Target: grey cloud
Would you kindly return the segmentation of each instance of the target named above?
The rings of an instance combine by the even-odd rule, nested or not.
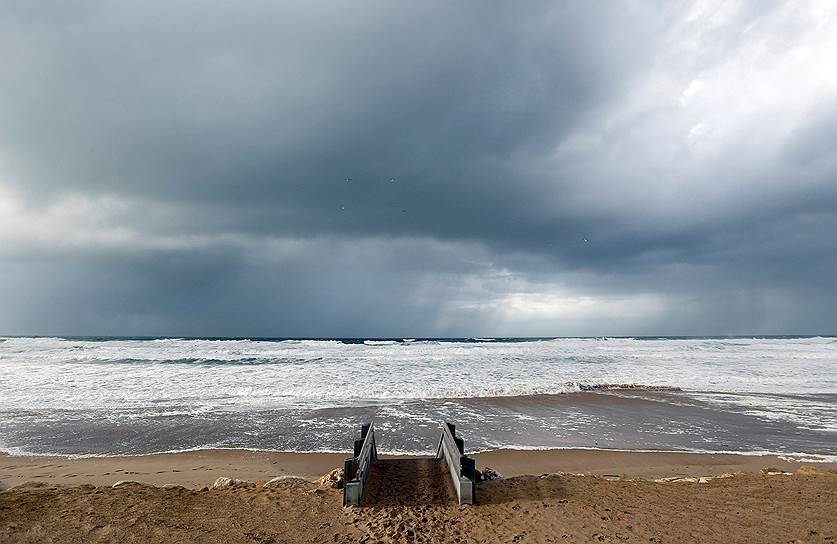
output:
[[[700,334],[721,327],[739,332],[822,332],[833,317],[837,247],[831,236],[837,210],[837,161],[833,152],[835,90],[822,75],[808,74],[820,86],[778,79],[769,84],[787,86],[788,97],[762,102],[751,114],[712,95],[747,86],[728,65],[742,62],[763,78],[792,62],[785,51],[817,35],[809,12],[782,1],[695,12],[692,5],[545,3],[510,5],[366,2],[309,4],[200,2],[115,4],[92,1],[73,4],[6,2],[0,14],[0,186],[25,205],[0,257],[10,309],[0,310],[0,328],[10,332],[333,335],[392,334]],[[593,297],[600,311],[561,319],[550,313],[511,318],[503,312],[504,300],[536,294]],[[69,216],[49,212],[74,197],[93,204]],[[680,99],[688,83],[706,80],[704,93]],[[654,299],[643,315],[612,310]],[[36,233],[26,230],[39,216],[48,218]],[[106,210],[97,197],[121,203]]]

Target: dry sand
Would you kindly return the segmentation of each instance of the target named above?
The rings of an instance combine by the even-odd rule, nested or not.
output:
[[[460,507],[454,503],[449,485],[437,478],[440,467],[434,463],[386,459],[373,469],[363,508],[341,508],[341,490],[322,488],[306,480],[285,480],[269,490],[258,484],[278,474],[318,475],[340,464],[343,454],[280,454],[226,450],[152,456],[90,459],[0,457],[0,479],[9,484],[36,479],[49,483],[23,485],[0,493],[0,542],[169,542],[442,542],[807,542],[834,543],[837,530],[837,475],[824,471],[837,469],[834,465],[819,465],[816,471],[801,470],[797,475],[764,475],[758,470],[767,466],[795,470],[800,465],[762,457],[574,451],[550,452],[495,452],[478,455],[478,467],[493,466],[508,476],[521,473],[588,472],[654,477],[681,474],[704,475],[741,471],[749,472],[734,477],[712,479],[706,483],[635,480],[612,481],[600,477],[557,474],[514,477],[477,484],[475,506]],[[109,488],[116,479],[146,480],[159,485],[175,483],[196,487],[205,485],[221,475],[259,482],[229,489],[196,489],[134,485]]]
[[[211,484],[217,477],[226,476],[250,481],[267,480],[278,475],[293,474],[313,479],[336,467],[342,467],[343,461],[349,454],[312,454],[257,452],[245,450],[226,450],[220,449],[168,454],[84,458],[4,456],[0,453],[0,482],[13,486],[31,480],[39,480],[50,484],[73,485],[89,484],[96,485],[110,485],[121,480],[136,480],[157,485],[172,484],[188,487],[200,487]]]

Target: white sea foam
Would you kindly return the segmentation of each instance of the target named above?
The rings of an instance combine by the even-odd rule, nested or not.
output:
[[[834,338],[754,339],[562,339],[516,342],[512,341],[440,340],[343,342],[335,340],[285,340],[281,341],[176,339],[99,341],[55,338],[2,338],[0,342],[0,450],[37,453],[114,454],[221,447],[310,451],[338,449],[349,443],[358,423],[373,417],[386,440],[381,451],[421,452],[434,442],[438,421],[451,418],[467,430],[469,448],[656,448],[693,451],[778,452],[819,462],[837,452],[837,343]],[[612,403],[584,396],[540,400],[531,395],[571,393],[593,390],[640,400]],[[602,384],[643,384],[643,388],[615,390]],[[484,400],[511,396],[531,396],[527,399]],[[279,430],[299,426],[297,434]]]
[[[773,395],[736,393],[722,394],[716,393],[710,394],[694,393],[689,396],[712,405],[733,408],[742,413],[768,420],[794,423],[799,429],[808,430],[814,430],[837,433],[837,411],[833,400],[829,401],[821,400],[816,397],[804,397],[785,395]]]
[[[803,463],[837,463],[837,455],[798,453],[785,453],[776,451],[760,450],[745,451],[723,450],[710,450],[698,448],[677,450],[645,449],[632,449],[586,447],[580,446],[562,447],[542,446],[531,446],[524,444],[509,444],[501,447],[476,450],[471,453],[484,453],[500,449],[526,451],[558,451],[573,450],[642,453],[668,453],[734,455],[759,457],[774,456],[785,461]]]
[[[563,339],[523,342],[367,341],[360,345],[328,340],[294,340],[280,341],[175,339],[90,341],[55,338],[6,338],[0,347],[0,409],[74,409],[143,406],[206,408],[266,408],[311,403],[325,406],[379,399],[452,398],[555,394],[577,391],[579,385],[634,383],[687,390],[782,394],[837,394],[837,346],[832,338],[778,339],[637,340],[633,339]],[[750,409],[770,415],[780,412],[754,398],[735,397],[728,402],[751,402]],[[784,417],[792,417],[796,401],[789,401]],[[811,423],[810,414],[803,414],[802,426]]]

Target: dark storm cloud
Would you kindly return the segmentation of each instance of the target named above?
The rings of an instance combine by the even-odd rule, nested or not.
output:
[[[516,218],[529,209],[533,194],[553,181],[531,170],[589,110],[615,96],[651,53],[649,40],[633,39],[660,29],[651,24],[620,32],[623,12],[595,13],[580,4],[566,8],[534,4],[527,10],[421,4],[411,7],[383,3],[361,6],[354,3],[316,9],[264,6],[232,9],[226,4],[184,6],[162,9],[103,6],[61,24],[47,24],[28,8],[23,14],[7,16],[4,34],[14,76],[5,87],[12,100],[3,101],[4,141],[13,177],[30,190],[114,192],[187,202],[210,201],[242,216],[242,228],[307,234],[319,232],[497,236],[509,229],[524,230],[534,227]]]
[[[6,215],[0,255],[7,309],[0,311],[0,328],[10,332],[87,332],[171,334],[607,334],[738,332],[828,332],[837,266],[837,243],[827,234],[837,227],[836,83],[816,57],[834,49],[834,10],[780,3],[639,5],[573,3],[512,5],[368,2],[305,4],[195,2],[121,4],[92,1],[73,4],[6,2],[0,11],[0,210]]]

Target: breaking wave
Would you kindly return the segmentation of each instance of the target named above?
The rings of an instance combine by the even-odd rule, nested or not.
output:
[[[42,407],[81,408],[133,405],[176,405],[277,407],[304,401],[338,405],[357,400],[435,398],[465,398],[557,394],[584,391],[709,391],[788,394],[837,393],[837,355],[832,338],[754,339],[548,339],[519,341],[433,340],[365,340],[350,344],[342,340],[174,339],[104,339],[24,338],[6,337],[0,345],[0,383],[5,393],[0,399],[0,409],[22,409]]]

